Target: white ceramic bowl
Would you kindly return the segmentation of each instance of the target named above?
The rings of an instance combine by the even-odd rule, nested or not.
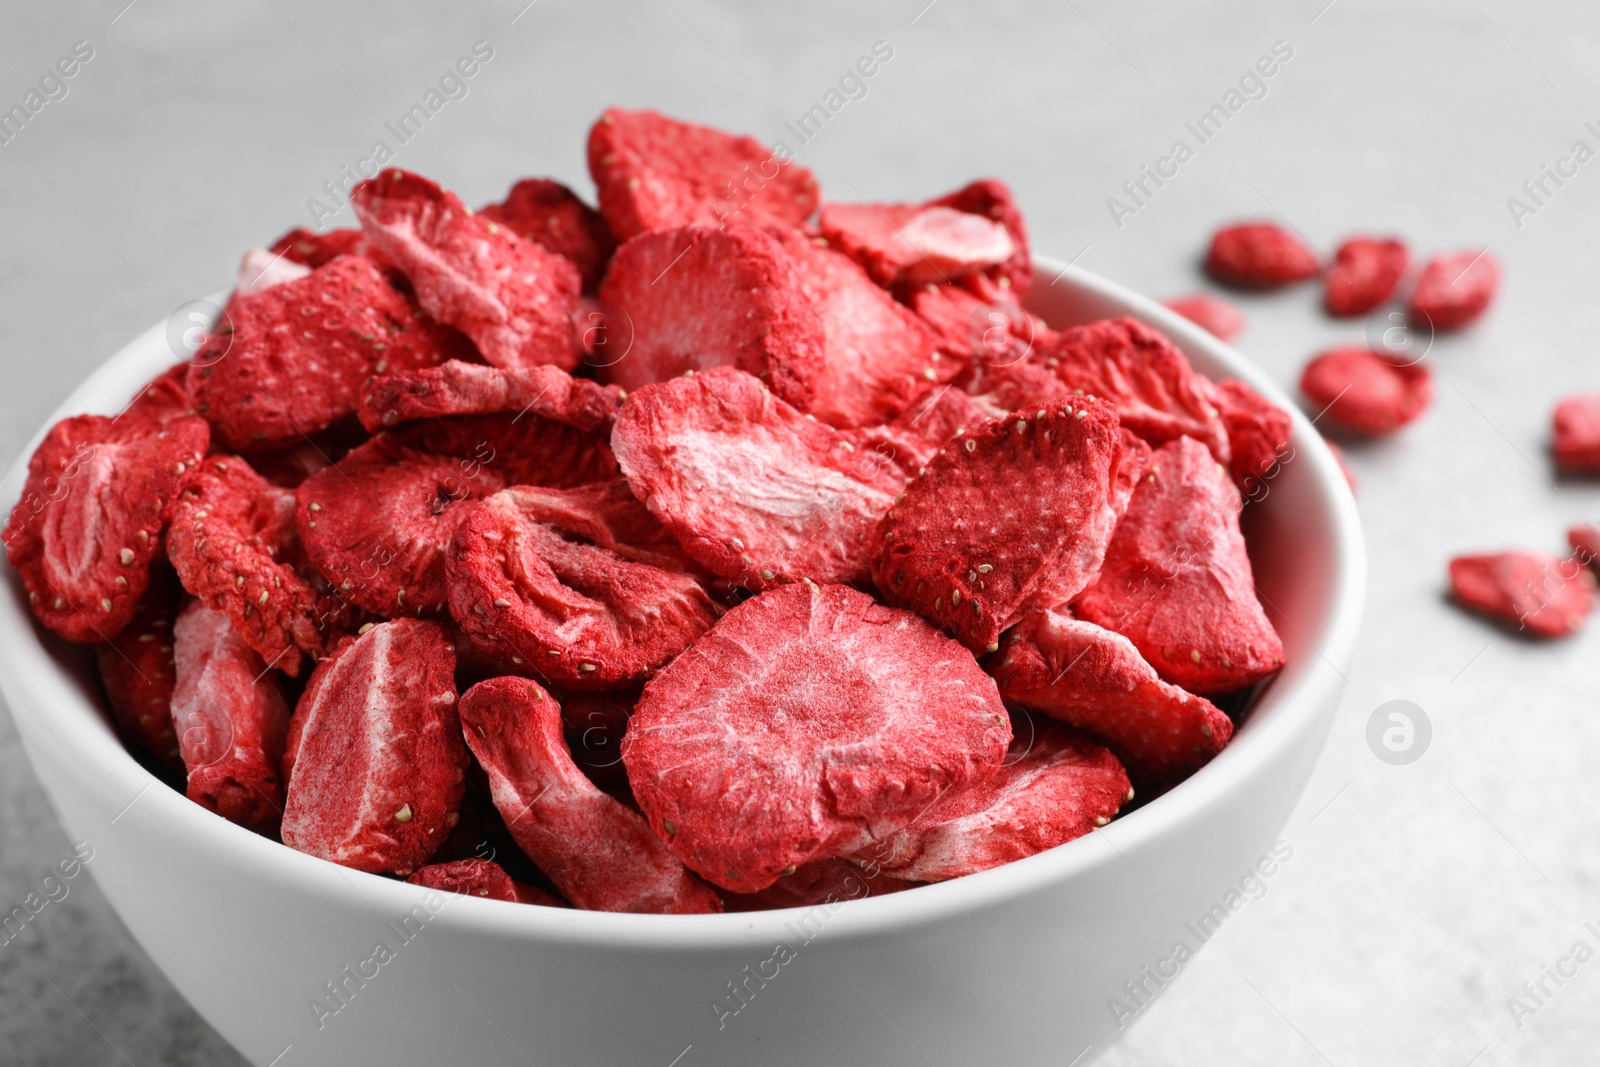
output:
[[[709,916],[652,916],[575,912],[439,894],[317,860],[233,826],[159,783],[126,753],[105,720],[84,655],[34,627],[13,570],[0,594],[0,683],[32,763],[69,834],[95,849],[88,868],[133,934],[200,1013],[254,1064],[507,1064],[696,1067],[703,1065],[1087,1065],[1131,1023],[1109,1001],[1137,1007],[1124,982],[1155,991],[1157,974],[1179,971],[1174,945],[1200,946],[1191,924],[1218,905],[1263,860],[1302,790],[1327,734],[1358,628],[1364,593],[1364,554],[1354,504],[1334,459],[1296,408],[1237,353],[1159,305],[1086,273],[1041,258],[1030,307],[1056,327],[1127,314],[1167,332],[1204,374],[1242,378],[1294,415],[1293,456],[1247,516],[1258,586],[1286,645],[1288,662],[1225,751],[1182,786],[1096,832],[1036,857],[948,883],[810,910]],[[174,361],[161,325],[136,338],[79,388],[55,415],[118,411],[145,381]],[[19,460],[0,487],[7,511],[20,494],[26,460]]]

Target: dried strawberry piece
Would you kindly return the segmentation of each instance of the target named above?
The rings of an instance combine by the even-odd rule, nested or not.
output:
[[[348,609],[322,585],[302,550],[294,522],[295,492],[270,485],[237,456],[210,456],[187,475],[172,514],[167,550],[185,589],[228,617],[243,641],[270,664],[291,676],[299,676],[306,658],[316,661],[351,624]]]
[[[569,370],[577,365],[578,350],[570,319],[582,285],[573,263],[475,214],[453,194],[431,181],[394,168],[354,187],[350,197],[368,238],[409,280],[422,307],[441,324],[458,329],[472,340],[487,362],[498,367],[521,367],[550,364]]]
[[[1418,418],[1431,402],[1433,394],[1432,374],[1425,365],[1359,347],[1338,347],[1323,353],[1308,363],[1301,374],[1300,389],[1332,425],[1357,434],[1376,436],[1391,433]]]
[[[587,148],[588,166],[598,191],[600,209],[618,241],[625,241],[645,231],[690,225],[735,223],[751,227],[798,226],[816,209],[820,192],[813,174],[749,136],[735,136],[713,128],[673,120],[651,110],[629,111],[613,108],[606,110],[590,131]]]
[[[657,913],[704,913],[722,910],[716,895],[685,869],[639,815],[596,787],[572,761],[563,738],[561,713],[556,701],[532,680],[505,677],[479,683],[462,696],[460,710],[464,736],[479,764],[487,771],[493,800],[520,848],[578,909]]]
[[[177,418],[159,430],[142,418],[115,419],[86,414],[63,420],[53,426],[29,460],[27,483],[0,536],[28,594],[30,609],[44,626],[69,641],[91,643],[113,640],[133,617],[149,582],[149,572],[186,468],[198,462],[208,446],[209,430],[200,418]]]
[[[1012,253],[1008,260],[994,269],[969,279],[969,283],[992,278],[999,287],[1010,290],[1013,299],[1021,301],[1031,287],[1033,266],[1027,231],[1022,214],[1009,187],[999,179],[980,179],[928,203],[932,206],[949,207],[967,213],[985,217],[1002,225],[1011,239]]]
[[[608,428],[620,403],[620,389],[575,377],[554,366],[501,368],[452,360],[436,366],[400,374],[374,376],[364,387],[359,414],[363,424],[371,433],[407,421],[458,415],[527,413],[585,430]]]
[[[1279,670],[1284,660],[1283,646],[1256,598],[1251,566],[1237,521],[1242,503],[1238,491],[1203,445],[1191,438],[1178,438],[1155,451],[1153,462],[1111,539],[1098,580],[1073,605],[1078,617],[1126,636],[1161,677],[1195,693],[1223,693],[1243,688]]]
[[[151,381],[114,420],[124,432],[136,426],[143,432],[157,431],[180,418],[196,416],[196,403],[189,392],[187,384],[188,364],[177,364]]]
[[[875,868],[887,876],[925,882],[942,881],[986,870],[1054,848],[1108,823],[1132,792],[1127,773],[1112,753],[1069,728],[1039,721],[1028,737],[1015,737],[1005,762],[992,778],[935,804],[905,827],[883,839],[865,853]]]
[[[567,488],[616,478],[617,464],[603,432],[590,432],[561,421],[542,418],[530,411],[526,413],[433,418],[416,421],[384,435],[427,452],[473,460],[502,472],[507,483]]]
[[[175,649],[175,684],[171,702],[172,718],[187,776],[187,797],[243,827],[271,836],[275,833],[283,814],[284,776],[280,766],[291,712],[278,683],[256,652],[246,644],[223,613],[191,600],[179,615],[172,632]]]
[[[902,891],[921,884],[873,872],[869,859],[864,866],[844,859],[827,859],[799,865],[792,873],[782,876],[768,888],[754,893],[729,892],[722,897],[728,912],[744,912],[825,905]]]
[[[902,484],[892,466],[856,449],[847,436],[802,415],[743,372],[724,367],[640,389],[623,404],[611,439],[616,458],[637,498],[679,539],[688,555],[716,574],[752,590],[805,577],[818,582],[855,582],[866,578],[871,551],[870,532]]]
[[[1096,321],[1063,331],[1048,349],[1041,350],[1039,357],[1070,389],[1114,401],[1121,423],[1156,447],[1181,435],[1204,441],[1221,463],[1229,460],[1227,435],[1209,395],[1209,383],[1194,371],[1185,356],[1160,332],[1128,317]]]
[[[976,651],[994,648],[1000,634],[1026,612],[1064,603],[1092,579],[1117,521],[1109,500],[1119,446],[1116,412],[1104,401],[1074,397],[1075,403],[1027,409],[961,433],[931,460],[883,520],[876,534],[878,549],[873,561],[873,578],[890,603],[914,609]]]
[[[455,658],[448,631],[436,623],[400,618],[366,628],[360,636],[343,642],[317,666],[293,713],[283,765],[288,787],[282,830],[283,842],[301,851],[359,870],[407,875],[428,861],[458,819],[468,760],[462,740],[453,677]]]
[[[1435,330],[1455,330],[1470,324],[1485,312],[1497,293],[1501,280],[1501,270],[1497,260],[1485,250],[1476,252],[1470,250],[1437,256],[1426,264],[1409,298],[1408,315],[1426,321]]]
[[[1552,419],[1554,457],[1558,465],[1568,471],[1580,473],[1600,473],[1600,393],[1585,393],[1564,398],[1555,408]]]
[[[955,379],[954,384],[968,393],[976,406],[989,417],[998,418],[1029,407],[1073,402],[1075,395],[1050,368],[1040,363],[1020,362],[1015,364],[995,365],[974,363]]]
[[[1003,650],[986,660],[1006,700],[1078,727],[1114,752],[1140,784],[1162,785],[1184,779],[1226,746],[1234,730],[1230,719],[1210,702],[1162,680],[1126,636],[1058,611],[1047,611],[1023,621],[1007,639]]]
[[[122,737],[133,747],[147,752],[169,770],[180,771],[184,769],[170,711],[176,676],[173,628],[178,612],[181,589],[170,567],[158,558],[152,564],[149,584],[133,617],[114,640],[97,646],[98,668],[112,716]]]
[[[1253,498],[1259,487],[1275,476],[1278,467],[1288,453],[1292,427],[1289,414],[1268,401],[1244,381],[1226,380],[1213,387],[1212,399],[1220,414],[1228,437],[1230,457],[1229,468],[1235,483],[1248,498]]]
[[[1387,302],[1397,290],[1409,264],[1409,254],[1405,243],[1397,239],[1380,239],[1358,236],[1347,239],[1337,250],[1330,268],[1325,275],[1324,306],[1330,314],[1343,317],[1362,315]]]
[[[617,243],[604,218],[563,184],[549,179],[532,178],[517,181],[503,202],[486,206],[480,212],[483,217],[508,229],[517,235],[571,261],[579,272],[583,289],[591,293],[597,288]]]
[[[1170,299],[1163,301],[1164,306],[1199,326],[1222,341],[1229,341],[1241,332],[1245,324],[1244,316],[1233,306],[1217,298],[1204,294],[1196,294],[1191,296]]]
[[[325,265],[341,255],[371,256],[372,250],[364,233],[358,229],[336,229],[321,233],[298,227],[282,235],[270,247],[270,252],[285,259],[314,269]]]
[[[832,426],[846,428],[878,424],[898,416],[938,379],[934,333],[914,314],[879,287],[852,261],[797,230],[772,231],[798,267],[802,290],[821,316],[824,356],[807,413]]]
[[[1231,225],[1219,230],[1213,235],[1205,264],[1206,269],[1217,281],[1243,288],[1258,289],[1273,289],[1309,279],[1320,271],[1315,253],[1295,235],[1271,222]]]
[[[974,427],[992,416],[960,389],[946,384],[920,398],[893,421],[852,431],[847,438],[868,463],[892,470],[908,482],[959,430]]]
[[[451,862],[430,864],[418,869],[406,879],[408,883],[434,889],[516,903],[532,903],[565,908],[565,902],[532,886],[515,882],[498,863],[483,858],[471,858]]]
[[[437,363],[442,358],[436,343],[374,263],[359,256],[341,257],[298,280],[230,299],[225,313],[229,324],[208,337],[189,366],[186,382],[200,412],[207,418],[219,443],[233,451],[264,451],[289,446],[355,412],[362,382],[373,373],[408,370]]]
[[[849,587],[796,584],[767,591],[728,612],[710,632],[647,684],[622,745],[632,790],[651,825],[680,860],[715,884],[741,893],[763,890],[795,865],[853,853],[907,824],[936,800],[986,780],[998,770],[1011,737],[1010,724],[992,682],[966,652],[912,613],[888,608]]]
[[[608,689],[641,680],[692,644],[717,619],[716,607],[689,569],[690,565],[673,536],[636,501],[623,480],[567,490],[517,486],[492,495],[471,509],[459,523],[445,559],[450,611],[480,648],[500,657],[530,664],[541,676],[569,688]]]
[[[822,316],[814,306],[794,259],[772,234],[742,226],[719,228],[696,226],[647,232],[620,247],[599,293],[607,323],[606,346],[614,361],[600,369],[603,379],[630,391],[686,373],[729,364],[760,378],[779,398],[804,410],[811,402],[824,359],[825,336]]]
[[[1450,584],[1456,600],[1465,607],[1542,638],[1564,637],[1582,629],[1594,604],[1596,577],[1579,555],[1564,557],[1525,551],[1508,551],[1491,554],[1457,557],[1449,562]]]
[[[912,310],[933,330],[938,350],[935,370],[940,382],[958,376],[971,362],[1000,367],[1020,365],[1029,357],[1036,344],[1047,342],[1055,335],[1042,321],[1020,307],[1007,291],[983,297],[964,284],[930,284],[914,288],[906,298]]]

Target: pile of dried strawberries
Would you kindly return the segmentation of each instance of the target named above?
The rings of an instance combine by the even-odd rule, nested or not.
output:
[[[1033,279],[1024,223],[1005,185],[988,179],[922,204],[827,204],[811,174],[753,140],[643,112],[610,110],[592,127],[588,153],[600,210],[548,179],[519,181],[505,201],[475,212],[431,180],[391,169],[353,189],[360,231],[292,232],[246,260],[223,320],[193,357],[157,378],[121,415],[66,418],[43,441],[3,538],[40,623],[66,640],[95,645],[110,709],[129,745],[186,783],[187,796],[230,820],[337,864],[501,899],[637,912],[699,912],[794,905],[954,878],[1040,852],[1105,824],[1135,796],[1155,796],[1207,763],[1231,738],[1230,707],[1283,666],[1284,650],[1257,597],[1239,515],[1277,470],[1290,419],[1241,381],[1208,382],[1160,332],[1127,318],[1054,331],[1019,307]]]

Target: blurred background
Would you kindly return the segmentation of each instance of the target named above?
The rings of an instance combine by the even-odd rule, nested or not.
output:
[[[106,0],[8,6],[0,16],[0,108],[16,102],[81,41],[93,56],[0,152],[0,461],[10,464],[64,396],[126,341],[185,302],[229,286],[240,254],[295,226],[356,224],[321,188],[386,141],[398,165],[446,181],[472,203],[498,199],[519,176],[553,176],[592,197],[583,157],[586,130],[604,106],[644,107],[790,145],[833,200],[923,200],[985,175],[1010,182],[1028,218],[1035,248],[1160,298],[1209,289],[1197,266],[1212,228],[1243,217],[1286,221],[1326,253],[1351,231],[1402,234],[1417,254],[1488,245],[1507,271],[1501,298],[1481,324],[1432,346],[1437,402],[1422,420],[1388,440],[1348,448],[1372,559],[1368,621],[1333,738],[1283,839],[1294,855],[1100,1062],[1109,1065],[1571,1064],[1592,1061],[1600,1038],[1600,962],[1588,962],[1536,1004],[1522,988],[1600,929],[1600,632],[1537,646],[1456,611],[1444,596],[1447,558],[1506,546],[1561,552],[1567,525],[1600,519],[1600,485],[1557,478],[1547,456],[1549,410],[1561,394],[1599,387],[1600,161],[1587,161],[1529,215],[1507,204],[1581,140],[1600,151],[1600,7],[1491,0],[1183,2],[905,0],[756,7],[725,0],[328,5],[307,0]],[[244,1062],[177,996],[87,878],[0,951],[0,1060],[7,1064],[234,1065]],[[0,715],[0,911],[10,911],[70,849],[6,716]],[[1237,345],[1290,391],[1310,355],[1385,325],[1325,318],[1315,286],[1235,301],[1249,321]],[[1131,215],[1107,204],[1178,139],[1276,44],[1281,63],[1264,88]],[[1432,722],[1428,751],[1409,766],[1381,762],[1365,740],[1372,711],[1395,698],[1415,702]],[[480,40],[493,51],[476,76],[404,146],[386,129]],[[892,58],[804,145],[787,129],[881,41]]]

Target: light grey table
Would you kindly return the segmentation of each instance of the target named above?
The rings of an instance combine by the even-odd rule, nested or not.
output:
[[[308,200],[370,149],[475,41],[488,41],[494,57],[399,153],[396,163],[447,180],[469,200],[495,199],[519,175],[552,175],[586,191],[584,132],[605,105],[646,106],[775,140],[879,40],[894,56],[798,153],[834,199],[921,198],[989,173],[1009,180],[1027,212],[1037,248],[1161,297],[1202,287],[1194,264],[1214,223],[1239,216],[1283,217],[1325,249],[1352,229],[1396,230],[1422,251],[1489,244],[1508,269],[1504,297],[1480,328],[1434,345],[1438,400],[1424,420],[1392,440],[1351,450],[1372,558],[1370,615],[1332,740],[1284,837],[1294,856],[1102,1062],[1114,1065],[1577,1064],[1600,1046],[1600,962],[1588,962],[1530,1014],[1514,1020],[1506,1001],[1570,951],[1600,913],[1599,632],[1550,646],[1520,642],[1454,610],[1442,596],[1444,562],[1455,552],[1515,545],[1558,551],[1566,524],[1600,515],[1596,485],[1554,480],[1545,455],[1548,409],[1560,393],[1600,386],[1594,351],[1600,162],[1590,162],[1519,219],[1506,202],[1580,140],[1600,150],[1600,82],[1593,62],[1600,12],[1583,2],[1304,0],[1223,4],[933,0],[756,7],[722,0],[571,3],[326,5],[304,0],[238,0],[232,4],[100,0],[7,8],[0,16],[0,106],[19,100],[78,40],[94,56],[0,153],[0,459],[10,462],[53,405],[126,339],[186,301],[226,285],[241,251],[314,219]],[[182,1002],[84,877],[23,937],[0,949],[0,1060],[8,1064],[228,1064],[242,1061]],[[0,717],[0,911],[18,904],[71,848],[32,776],[8,717]],[[1240,302],[1251,322],[1239,345],[1287,386],[1319,345],[1362,339],[1364,326],[1323,319],[1311,289]],[[1169,181],[1117,225],[1107,202],[1178,139],[1280,40],[1294,55]],[[1434,724],[1431,751],[1410,767],[1380,763],[1364,741],[1372,709],[1395,697],[1418,702]]]

